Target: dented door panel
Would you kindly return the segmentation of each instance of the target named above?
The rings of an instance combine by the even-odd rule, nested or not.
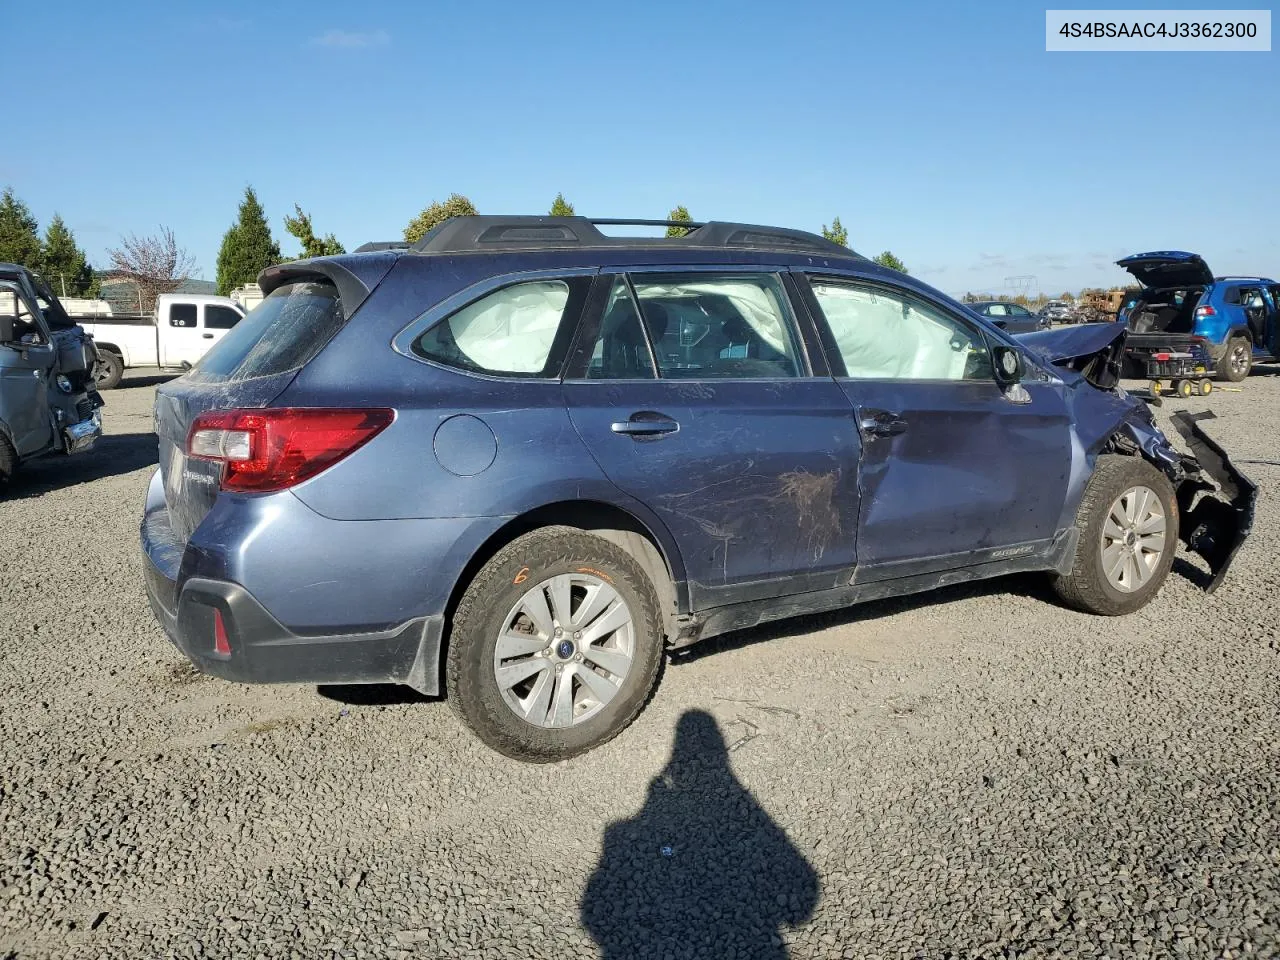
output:
[[[847,400],[833,380],[815,378],[771,381],[566,381],[562,387],[575,428],[610,480],[623,491],[645,503],[662,520],[678,544],[687,569],[694,608],[829,587],[847,580],[854,564],[858,508],[857,473],[860,443]],[[616,426],[653,423],[661,432],[629,433]]]
[[[859,580],[896,575],[897,565],[912,562],[912,574],[975,562],[983,553],[1008,548],[1037,551],[1055,536],[1071,472],[1072,455],[1067,410],[1057,385],[1033,382],[1024,384],[1031,402],[1012,403],[993,382],[868,381],[842,378],[840,383],[862,424],[887,416],[901,423],[900,431],[884,437],[864,433],[858,546]]]

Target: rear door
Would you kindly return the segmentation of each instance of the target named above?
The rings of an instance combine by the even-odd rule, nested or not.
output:
[[[203,330],[201,325],[200,306],[193,302],[162,301],[159,309],[160,313],[157,326],[160,344],[160,365],[166,367],[182,367],[194,365],[207,349],[202,339]]]
[[[858,581],[907,576],[1046,551],[1054,538],[1064,503],[1071,461],[1068,413],[1057,384],[1028,379],[1021,393],[1003,391],[994,380],[988,336],[961,314],[912,290],[880,282],[813,275],[809,303],[818,315],[832,365],[840,364],[836,379],[852,406],[862,435],[858,545]]]
[[[680,547],[695,608],[822,589],[846,582],[853,566],[858,503],[857,472],[860,443],[846,398],[827,373],[812,337],[797,325],[781,270],[669,269],[600,275],[573,351],[563,391],[574,426],[611,482],[656,512]]]
[[[201,348],[201,355],[226,335],[227,331],[235,327],[243,315],[240,311],[228,305],[208,303],[201,306],[201,324],[200,328]]]

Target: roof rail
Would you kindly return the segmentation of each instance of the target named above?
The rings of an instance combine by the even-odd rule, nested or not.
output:
[[[415,253],[478,252],[491,250],[623,247],[643,246],[782,250],[865,259],[847,248],[818,235],[794,229],[716,221],[706,223],[662,220],[593,219],[584,217],[471,215],[451,218],[434,227],[408,248]],[[684,227],[689,231],[680,237],[619,237],[606,235],[598,229],[599,225]]]
[[[410,248],[410,244],[406,241],[381,241],[379,242],[366,242],[357,248],[352,252],[357,253],[373,252],[391,250],[406,250]]]

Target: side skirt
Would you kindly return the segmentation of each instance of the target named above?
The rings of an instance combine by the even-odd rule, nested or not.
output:
[[[839,586],[831,589],[740,603],[697,612],[679,618],[679,630],[669,643],[669,649],[680,649],[707,638],[773,621],[849,607],[859,603],[912,594],[961,583],[1020,573],[1051,571],[1066,574],[1074,562],[1078,532],[1074,527],[1059,533],[1050,543],[1048,549],[1029,554],[986,561],[963,567]]]

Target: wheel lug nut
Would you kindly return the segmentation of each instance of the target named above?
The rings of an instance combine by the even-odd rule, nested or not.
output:
[[[582,654],[578,653],[580,654],[575,655],[574,660],[579,663],[583,662],[584,658]]]
[[[582,636],[582,634],[579,630],[579,632],[574,632],[573,637],[576,640],[580,640]]]

